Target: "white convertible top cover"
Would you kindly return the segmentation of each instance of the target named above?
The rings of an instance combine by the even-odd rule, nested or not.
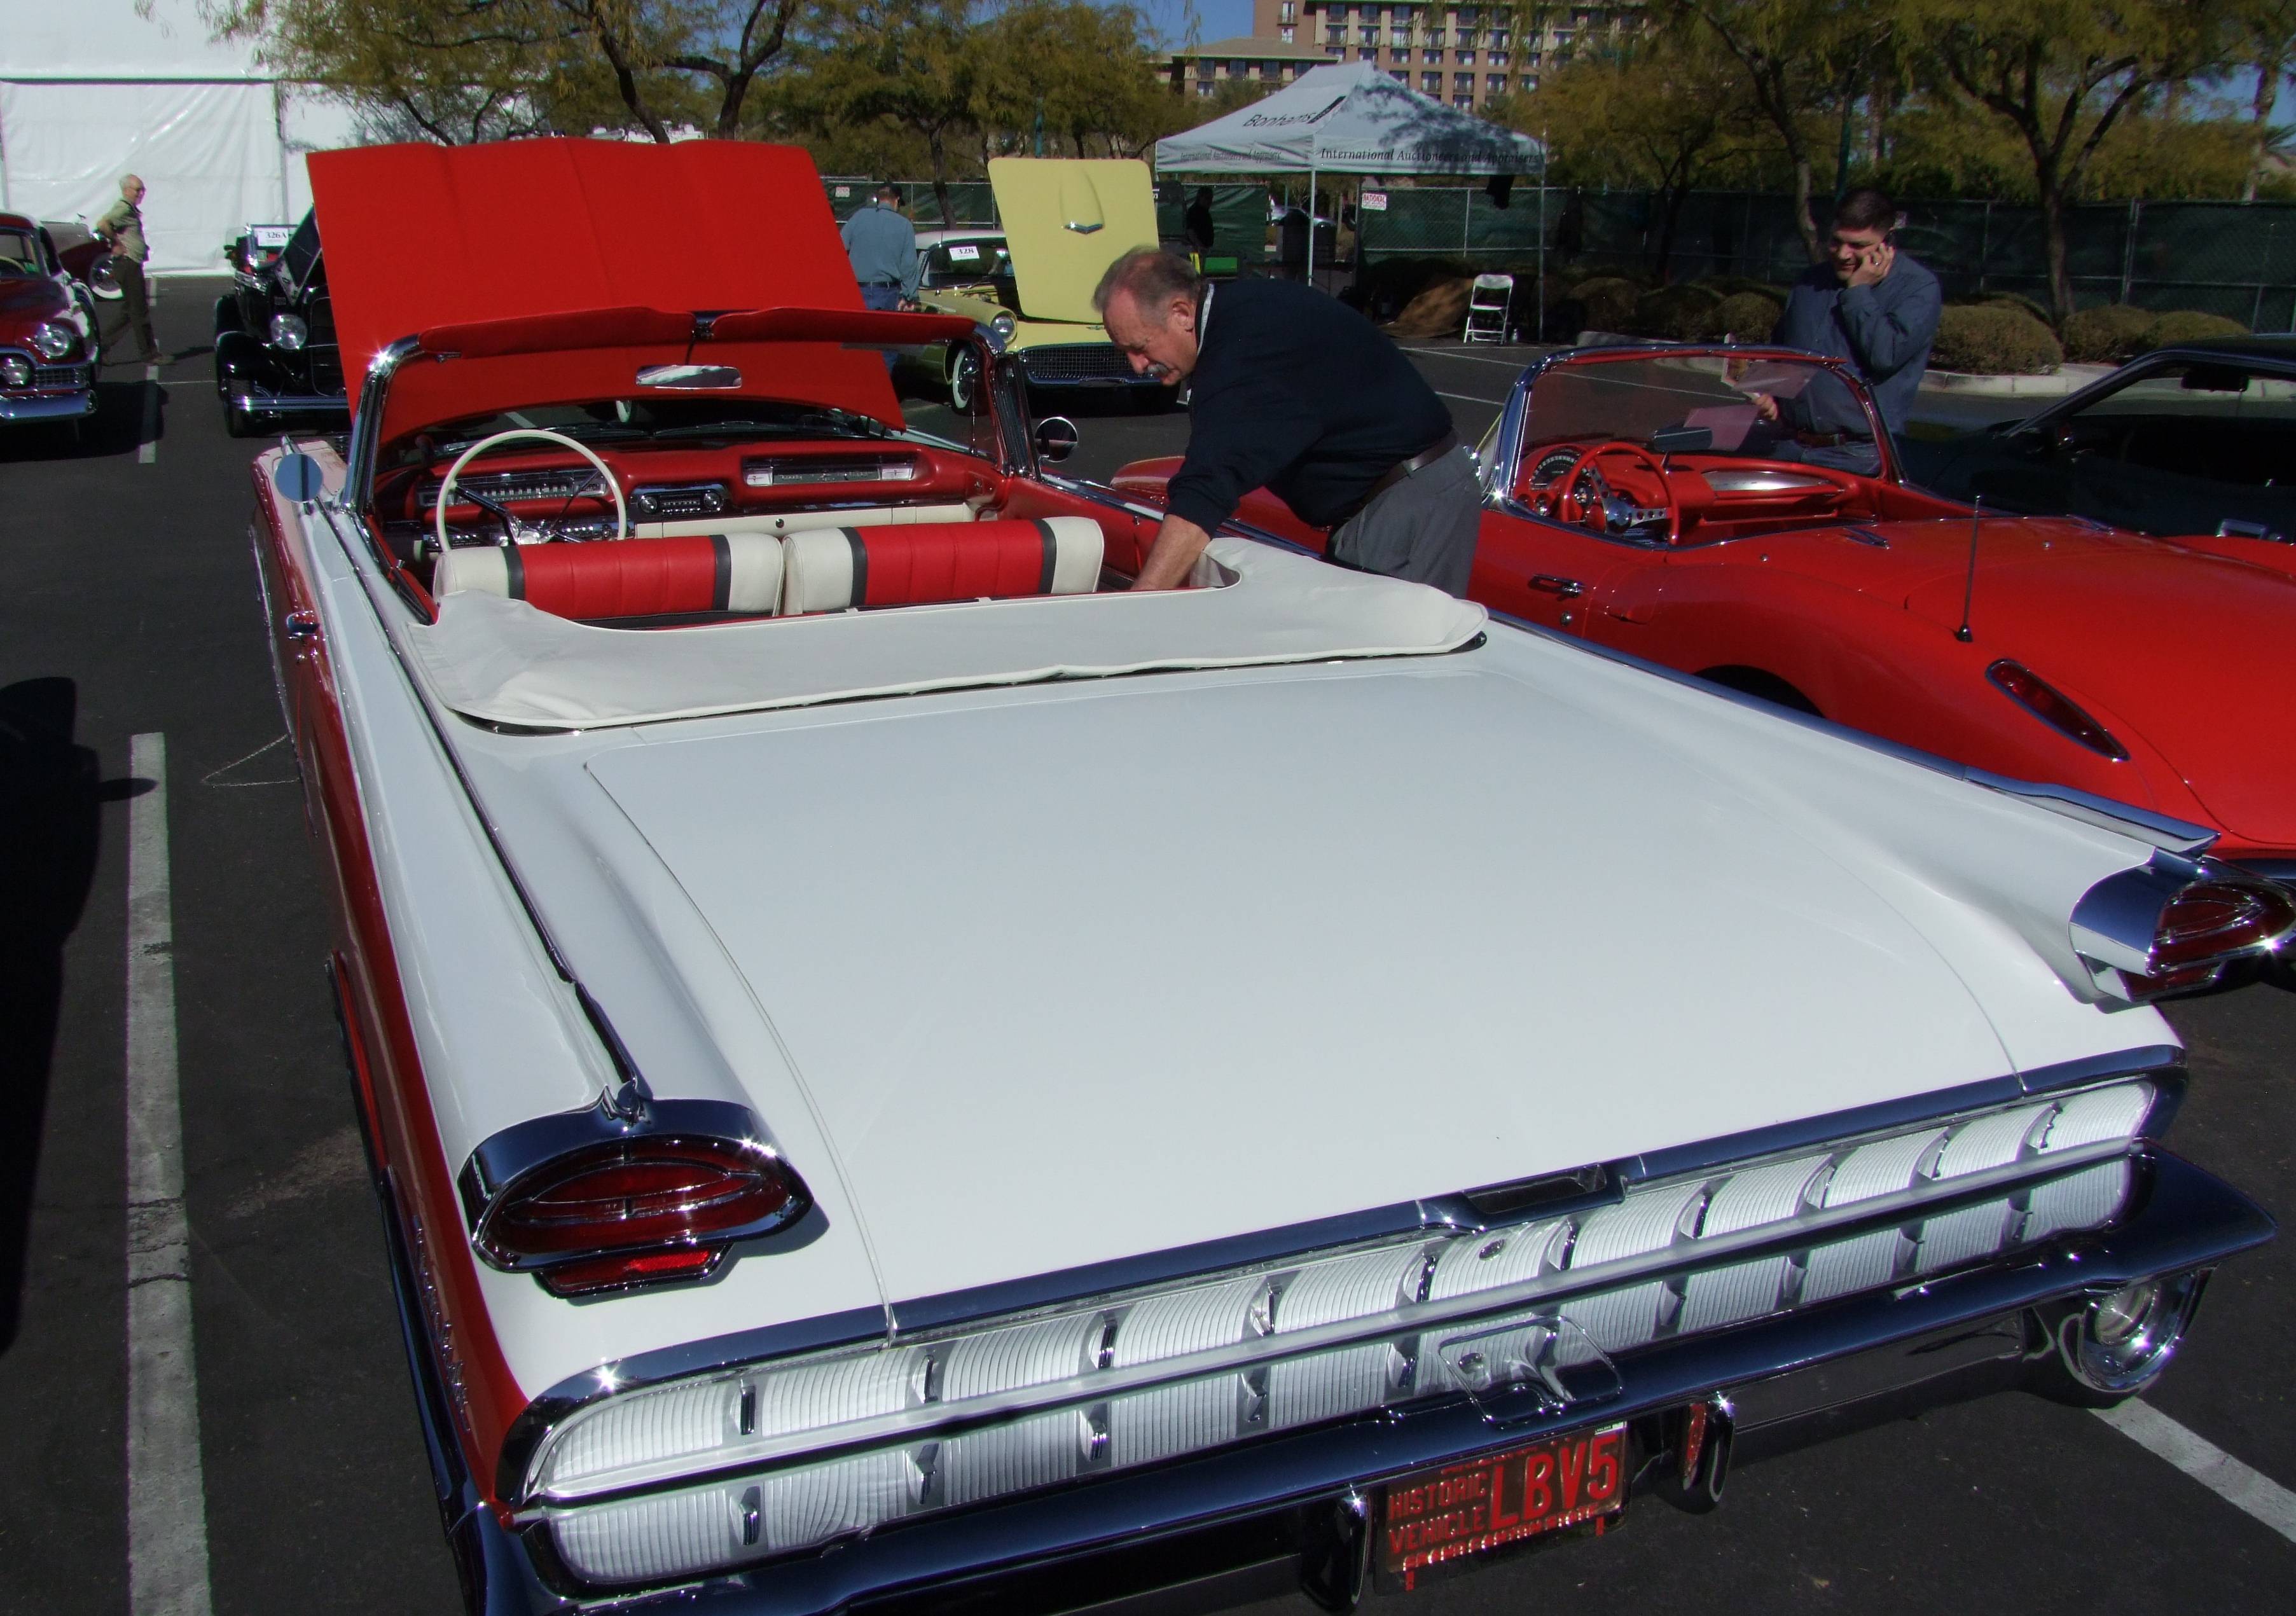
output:
[[[414,660],[442,704],[472,719],[538,728],[591,728],[930,691],[1169,669],[1448,652],[1474,640],[1488,619],[1484,609],[1429,587],[1357,573],[1245,539],[1218,538],[1208,554],[1234,577],[1222,587],[950,603],[658,630],[596,628],[545,613],[523,602],[468,590],[447,595],[436,623],[406,629]]]

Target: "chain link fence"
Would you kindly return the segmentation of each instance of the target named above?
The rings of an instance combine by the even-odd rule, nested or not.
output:
[[[2296,205],[2197,201],[2078,204],[2068,217],[2067,259],[2079,305],[2120,302],[2158,311],[2191,308],[2228,316],[2259,332],[2296,331]],[[1569,266],[1651,270],[1664,221],[1654,193],[1516,190],[1507,209],[1497,209],[1480,188],[1390,190],[1387,210],[1364,212],[1363,258],[1440,255],[1481,267],[1528,268],[1538,261],[1542,212],[1550,273]],[[2045,233],[2038,208],[1989,201],[1909,201],[1899,245],[1938,275],[1951,299],[2012,292],[2048,306]],[[1697,193],[1685,200],[1675,230],[1669,264],[1674,279],[1731,276],[1783,286],[1808,267],[1789,195],[1755,193]]]

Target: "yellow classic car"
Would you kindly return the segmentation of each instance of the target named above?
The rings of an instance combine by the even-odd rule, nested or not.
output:
[[[1107,266],[1122,253],[1158,241],[1152,179],[1146,164],[1135,160],[992,159],[988,174],[1004,234],[1003,260],[983,253],[984,277],[966,284],[925,284],[918,299],[929,310],[963,316],[989,328],[1017,357],[1030,390],[1133,390],[1145,398],[1169,398],[1169,389],[1134,374],[1125,356],[1109,341],[1091,304],[1092,293]],[[939,357],[955,406],[969,413],[982,407],[977,353],[967,345],[951,345]]]

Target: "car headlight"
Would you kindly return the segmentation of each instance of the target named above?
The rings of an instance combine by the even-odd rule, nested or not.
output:
[[[304,318],[291,313],[281,313],[273,316],[269,328],[270,341],[274,346],[291,352],[303,349],[308,339],[308,327]]]
[[[52,359],[61,359],[71,351],[77,340],[77,334],[70,326],[53,322],[44,322],[34,328],[29,338],[31,347],[43,357]]]
[[[1001,341],[1009,343],[1014,335],[1017,328],[1017,323],[1011,313],[999,313],[990,321],[990,328]]]
[[[29,361],[19,355],[0,356],[0,384],[13,388],[29,387],[33,378],[33,368]]]

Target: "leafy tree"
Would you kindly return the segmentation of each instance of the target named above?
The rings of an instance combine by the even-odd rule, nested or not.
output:
[[[1529,132],[1566,131],[1550,157],[1551,174],[1563,182],[1651,189],[1657,193],[1659,228],[1652,250],[1653,267],[1662,283],[1668,276],[1682,211],[1690,192],[1739,176],[1757,160],[1761,119],[1750,105],[1744,76],[1738,61],[1710,38],[1690,30],[1673,30],[1597,56],[1580,58],[1543,77],[1538,91],[1492,109],[1502,120]]]
[[[1945,99],[1997,118],[2022,144],[2043,219],[2046,265],[2054,312],[2061,325],[2075,308],[2066,255],[2065,211],[2115,126],[2160,90],[2221,70],[2236,50],[2224,0],[2022,0],[2012,6],[1997,0],[1908,0],[1909,15],[1921,47],[1917,62],[1927,85]]]
[[[785,60],[816,0],[205,0],[208,17],[219,33],[257,39],[262,58],[286,77],[328,85],[359,103],[383,108],[435,140],[466,141],[554,128],[579,133],[599,127],[634,128],[665,142],[676,126],[696,124],[726,136],[740,132],[748,97],[764,73]]]
[[[1652,11],[1664,29],[1708,34],[1742,68],[1751,104],[1773,131],[1791,166],[1797,227],[1813,263],[1824,256],[1811,202],[1820,127],[1845,123],[1849,113],[1876,81],[1892,76],[1896,46],[1890,7],[1850,0],[1654,0]]]
[[[2296,61],[2296,0],[2233,0],[2234,62],[2254,70],[2255,81],[2249,111],[2250,166],[2242,191],[2242,201],[2255,201],[2259,182],[2286,132],[2273,126],[2270,118],[2280,91]]]

